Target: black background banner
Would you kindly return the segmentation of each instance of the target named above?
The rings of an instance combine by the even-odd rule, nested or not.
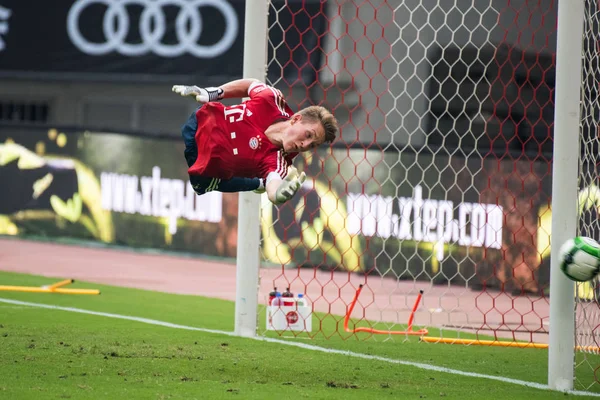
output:
[[[112,0],[97,1],[77,0],[56,0],[49,2],[36,2],[35,12],[31,11],[31,2],[19,0],[4,0],[1,5],[11,13],[7,20],[8,32],[2,36],[6,47],[0,53],[0,69],[16,71],[38,71],[58,73],[128,73],[152,75],[168,74],[237,76],[241,74],[243,46],[244,0],[223,0],[222,8],[233,12],[228,15],[236,17],[227,21],[223,13],[211,6],[197,7],[202,25],[195,41],[190,46],[211,46],[222,40],[228,28],[235,33],[235,37],[224,53],[200,58],[187,51],[174,52],[171,56],[161,56],[150,50],[136,54],[137,50],[107,51],[103,50],[96,54],[87,53],[76,46],[68,29],[69,12],[80,15],[76,19],[76,29],[84,40],[98,50],[98,45],[108,42],[103,32],[103,24],[112,22],[113,33],[120,29],[118,22],[128,24],[129,28],[123,40],[115,43],[128,43],[141,50],[142,41],[140,31],[142,16],[152,2],[144,0],[131,1],[129,5],[118,7],[113,5],[129,2]],[[187,3],[203,3],[198,1],[174,0],[153,14],[155,21],[164,17],[165,30],[161,43],[172,47],[180,43],[176,34],[176,21],[183,8],[176,5]],[[74,13],[75,7],[80,7],[80,13]],[[232,21],[237,25],[227,26]],[[109,10],[116,10],[113,15]]]
[[[384,152],[377,150],[324,148],[296,160],[295,165],[312,178],[291,201],[277,207],[263,200],[261,229],[263,258],[278,264],[328,268],[388,276],[395,278],[491,287],[538,293],[548,286],[551,225],[551,164],[548,160],[506,159],[450,156],[442,154]],[[238,195],[215,193],[196,197],[189,184],[180,141],[118,134],[38,128],[13,127],[0,129],[0,189],[9,188],[0,198],[0,234],[66,236],[136,247],[147,247],[186,251],[229,257],[236,256]],[[582,189],[584,226],[594,228],[583,233],[597,238],[597,206],[600,202],[600,189],[590,180]]]
[[[191,252],[217,256],[233,257],[236,251],[237,223],[237,195],[216,192],[202,196],[196,196],[189,183],[182,143],[178,140],[160,139],[111,133],[92,133],[87,131],[16,127],[0,129],[0,234],[78,238],[128,246]]]
[[[441,284],[454,283],[471,287],[490,287],[539,293],[547,287],[549,280],[549,269],[546,261],[550,253],[551,205],[551,163],[542,157],[535,160],[471,156],[467,158],[442,152],[436,154],[356,149],[333,149],[329,155],[326,149],[317,149],[318,157],[309,157],[303,166],[300,159],[294,164],[313,178],[313,183],[302,187],[299,195],[280,207],[263,207],[263,238],[279,238],[272,243],[265,239],[262,250],[271,261],[285,263],[292,260],[299,265],[358,271],[400,279],[428,281]]]
[[[220,80],[241,77],[243,64],[245,0],[220,0],[214,3],[203,0],[168,0],[161,2],[146,0],[55,0],[47,2],[36,2],[35,12],[31,11],[31,2],[19,0],[4,0],[0,6],[0,22],[8,28],[0,37],[3,44],[0,48],[0,74],[35,78],[48,77],[75,79],[117,79],[120,74],[132,79],[163,78],[174,76]],[[317,0],[307,1],[290,1],[274,0],[271,5],[269,37],[271,42],[277,44],[283,43],[271,57],[276,57],[281,68],[269,72],[290,82],[300,79],[306,82],[316,79],[315,72],[319,67],[322,51],[318,49],[319,38],[326,31],[325,3]]]

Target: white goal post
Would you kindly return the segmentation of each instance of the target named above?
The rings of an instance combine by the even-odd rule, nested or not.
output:
[[[577,227],[578,166],[579,152],[580,99],[582,76],[582,47],[585,0],[558,0],[558,20],[556,72],[554,138],[552,178],[552,233],[550,291],[550,321],[548,371],[548,383],[551,388],[562,390],[572,390],[574,382],[575,320],[574,284],[560,270],[558,253],[561,244],[575,236]]]
[[[257,324],[257,314],[259,283],[260,210],[260,196],[252,192],[239,192],[236,270],[235,332],[238,336],[252,337],[256,336]],[[253,78],[264,81],[266,76],[267,39],[268,21],[268,8],[269,0],[246,1],[245,12],[244,49],[243,74],[244,78]]]

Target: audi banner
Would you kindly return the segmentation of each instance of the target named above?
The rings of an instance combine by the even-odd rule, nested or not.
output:
[[[243,33],[244,0],[56,0],[36,3],[35,13],[31,11],[30,2],[19,0],[4,0],[0,8],[0,71],[103,74],[120,73],[144,75],[156,75],[173,74],[193,76],[238,76],[242,73]]]
[[[113,79],[119,74],[136,79],[150,79],[176,75],[188,79],[211,77],[217,79],[238,78],[242,76],[244,35],[245,0],[56,0],[36,3],[33,13],[30,2],[19,0],[3,0],[0,5],[0,74],[11,77],[20,76],[35,78],[43,76],[64,77],[68,79],[103,78]],[[278,12],[278,23],[269,32],[278,43],[284,42],[287,49],[298,48],[307,50],[278,52],[278,65],[298,65],[316,72],[318,61],[315,38],[323,34],[325,23],[322,1],[290,1],[275,0],[287,12]],[[297,31],[311,31],[301,35],[283,34],[284,29],[292,24],[293,18]],[[284,74],[307,75],[302,71],[290,71],[288,67]],[[300,8],[307,18],[293,17]],[[319,23],[312,22],[316,15],[320,16]]]

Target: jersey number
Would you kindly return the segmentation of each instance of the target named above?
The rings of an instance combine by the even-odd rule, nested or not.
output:
[[[227,107],[224,110],[224,115],[226,120],[231,123],[236,122],[242,121],[244,117],[246,106],[246,104],[238,104],[240,105],[235,105]]]

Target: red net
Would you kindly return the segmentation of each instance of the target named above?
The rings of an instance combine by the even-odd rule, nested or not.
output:
[[[543,344],[548,343],[552,146],[557,1],[508,1],[500,8],[497,2],[389,2],[372,0],[355,2],[339,1],[273,1],[270,10],[268,80],[283,91],[295,111],[315,103],[330,108],[341,123],[341,137],[333,146],[300,156],[295,165],[309,176],[299,196],[277,209],[265,200],[262,211],[262,250],[265,261],[261,274],[261,297],[266,303],[273,288],[304,294],[312,312],[310,326],[300,323],[293,329],[284,324],[273,330],[281,335],[335,336],[402,340],[421,329],[438,328],[443,338],[520,341]],[[590,284],[579,291],[587,301],[588,315],[598,315]],[[578,313],[587,333],[597,330],[593,320]],[[596,14],[588,9],[586,32],[594,32]],[[584,353],[580,365],[591,365]],[[596,59],[587,68],[597,68]]]

